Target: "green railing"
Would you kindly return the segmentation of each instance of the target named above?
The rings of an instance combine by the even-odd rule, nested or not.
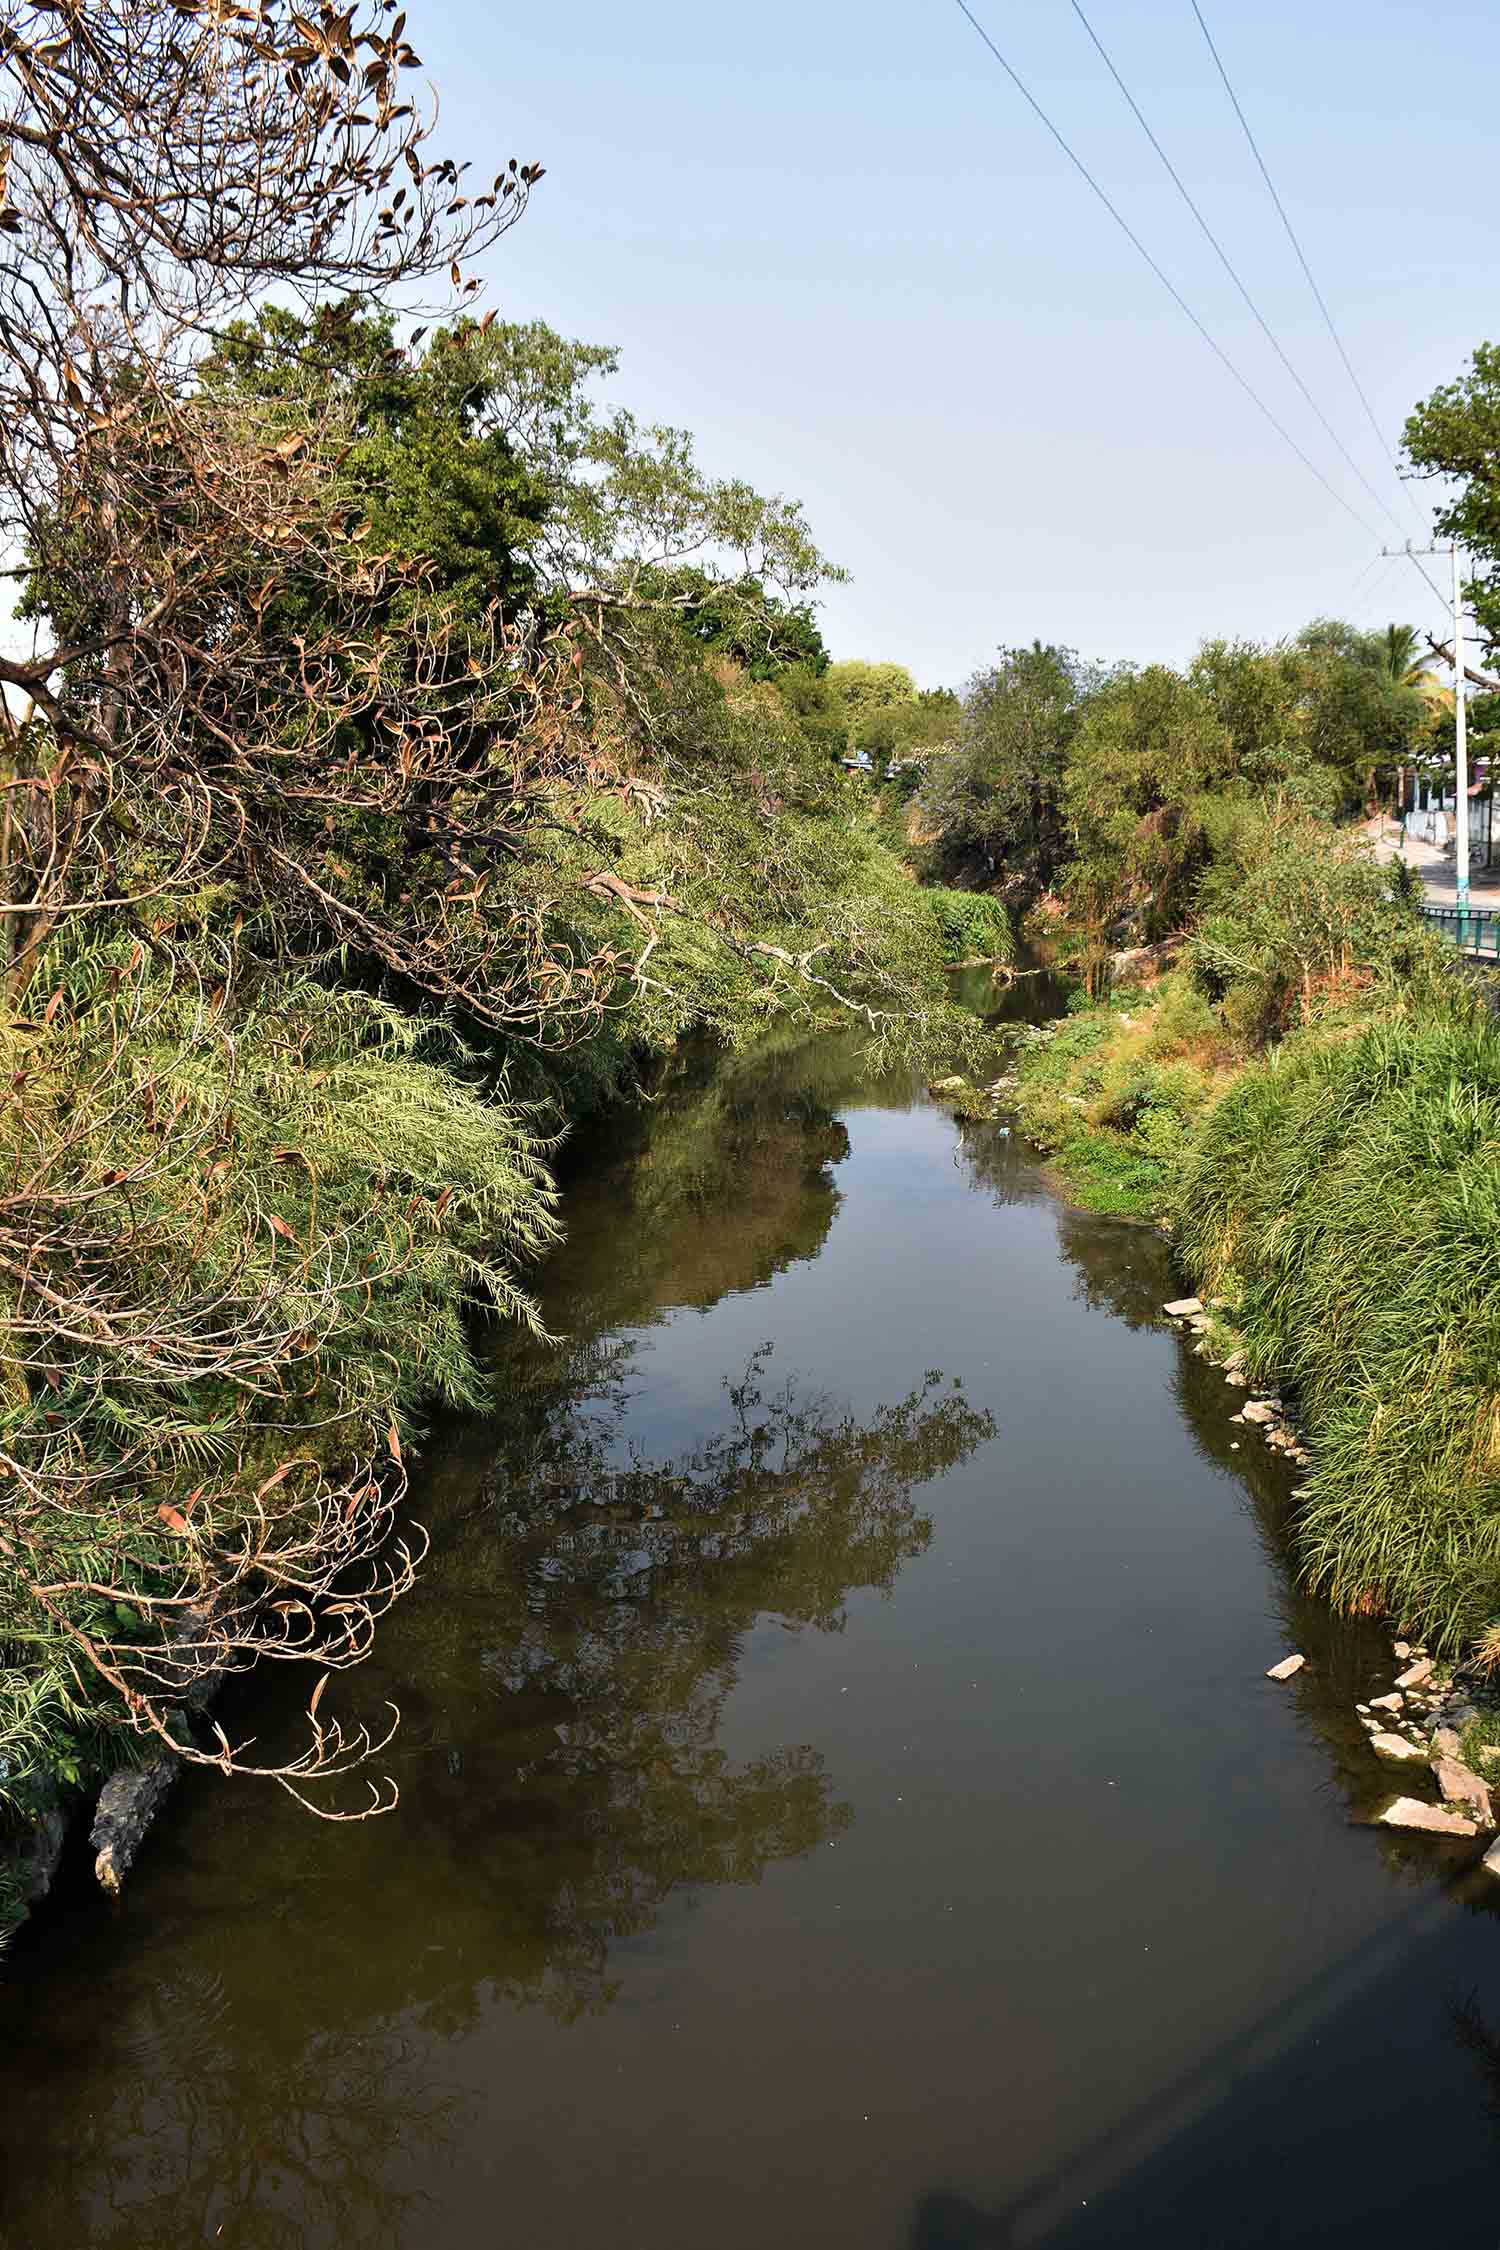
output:
[[[1420,910],[1424,919],[1429,925],[1450,938],[1466,953],[1500,961],[1500,909],[1425,905]]]

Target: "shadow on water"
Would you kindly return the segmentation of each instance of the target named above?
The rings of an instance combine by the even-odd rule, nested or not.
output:
[[[571,2250],[577,2246],[988,2250],[988,2245],[1382,2243],[1396,2222],[1428,2243],[1480,2244],[1500,2133],[1500,1923],[1464,1852],[1356,1829],[1380,1783],[1351,1706],[1390,1676],[1387,1642],[1300,1593],[1288,1560],[1291,1476],[1229,1418],[1235,1395],[1158,1317],[1173,1276],[1157,1237],[1058,1206],[1032,1150],[1002,1127],[952,1128],[904,1073],[870,1083],[851,1050],[827,1043],[673,1066],[645,1108],[572,1151],[567,1239],[540,1279],[551,1344],[505,1331],[492,1341],[500,1414],[437,1432],[423,1474],[433,1558],[349,1693],[402,1705],[396,1819],[329,1829],[253,1792],[184,1784],[113,1917],[74,1876],[8,1965],[0,1999],[0,2241],[10,2250],[224,2243],[226,2250]],[[256,1681],[229,1707],[267,1742],[292,1725],[305,1685]],[[1292,1645],[1311,1659],[1290,1689],[1268,1689],[1262,1663]],[[1011,1016],[1052,1000],[1025,979],[1002,999]]]
[[[1473,1996],[1451,1980],[1450,1902],[1429,1896],[1301,1994],[1287,2014],[1271,2013],[1175,2082],[1155,2089],[1134,2114],[1001,2208],[940,2188],[919,2199],[905,2250],[1062,2250],[1169,2243],[1177,2250],[1284,2250],[1318,2243],[1358,2250],[1400,2240],[1441,2243],[1444,2250],[1493,2250],[1500,2233],[1493,2206],[1494,2159],[1500,2155],[1500,2039]],[[1414,2128],[1410,2053],[1390,2042],[1392,2004],[1406,2004],[1423,2031],[1423,2067],[1440,2086],[1445,2130],[1425,2138]],[[1455,2145],[1482,2143],[1487,2130],[1490,2160],[1454,2165]]]

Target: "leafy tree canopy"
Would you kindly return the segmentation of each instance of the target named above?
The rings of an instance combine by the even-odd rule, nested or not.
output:
[[[1409,461],[1432,480],[1448,480],[1450,488],[1434,514],[1435,529],[1441,536],[1456,539],[1468,553],[1473,571],[1468,592],[1492,662],[1500,653],[1500,346],[1487,342],[1478,347],[1465,374],[1436,389],[1407,418],[1403,446]]]
[[[919,796],[919,819],[929,839],[926,855],[931,870],[947,882],[1000,886],[1017,904],[1027,903],[1052,882],[1068,852],[1062,800],[1065,765],[1086,699],[1098,683],[1098,675],[1071,651],[1037,642],[1028,648],[1002,649],[998,664],[974,676],[965,693],[957,741],[949,752],[932,759]]]
[[[893,662],[874,662],[862,659],[847,659],[830,664],[827,675],[830,686],[839,698],[853,724],[874,710],[914,700],[917,692],[914,678],[905,667]]]
[[[752,575],[726,582],[693,565],[643,570],[637,583],[641,598],[660,602],[674,612],[683,631],[701,648],[731,657],[753,680],[777,680],[794,667],[819,680],[829,670],[830,656],[810,604],[781,600]]]

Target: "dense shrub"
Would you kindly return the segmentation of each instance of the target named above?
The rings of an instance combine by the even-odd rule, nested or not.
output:
[[[922,892],[941,931],[947,957],[954,962],[970,959],[1010,961],[1014,953],[1014,939],[1008,915],[1001,902],[987,894],[935,886]]]
[[[1225,1023],[1234,1034],[1257,1044],[1352,1007],[1363,1012],[1378,994],[1385,1005],[1408,1007],[1439,988],[1449,956],[1413,913],[1404,866],[1380,867],[1363,842],[1299,811],[1279,811],[1240,828],[1232,847],[1210,870],[1199,889],[1199,914],[1187,954],[1197,988],[1221,1005]]]
[[[483,1096],[432,1055],[421,1027],[375,999],[282,976],[243,991],[202,993],[181,967],[113,937],[54,954],[63,1006],[4,1037],[10,1098],[0,1105],[5,1237],[30,1243],[30,1272],[0,1260],[7,1323],[0,1424],[7,1571],[0,1578],[0,1811],[25,1812],[52,1781],[74,1779],[110,1736],[135,1733],[188,1750],[180,1704],[208,1674],[268,1655],[354,1662],[378,1613],[406,1581],[412,1554],[392,1535],[404,1428],[429,1398],[476,1404],[483,1392],[466,1331],[476,1305],[531,1319],[515,1270],[553,1237],[553,1192],[536,1123],[497,1088]]]

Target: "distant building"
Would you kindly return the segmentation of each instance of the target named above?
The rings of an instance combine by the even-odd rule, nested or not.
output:
[[[1398,805],[1407,837],[1440,846],[1454,846],[1457,802],[1453,767],[1410,764],[1398,768]],[[1493,824],[1493,794],[1490,760],[1478,759],[1468,788],[1470,860],[1488,869],[1496,864],[1495,853],[1500,841]]]

